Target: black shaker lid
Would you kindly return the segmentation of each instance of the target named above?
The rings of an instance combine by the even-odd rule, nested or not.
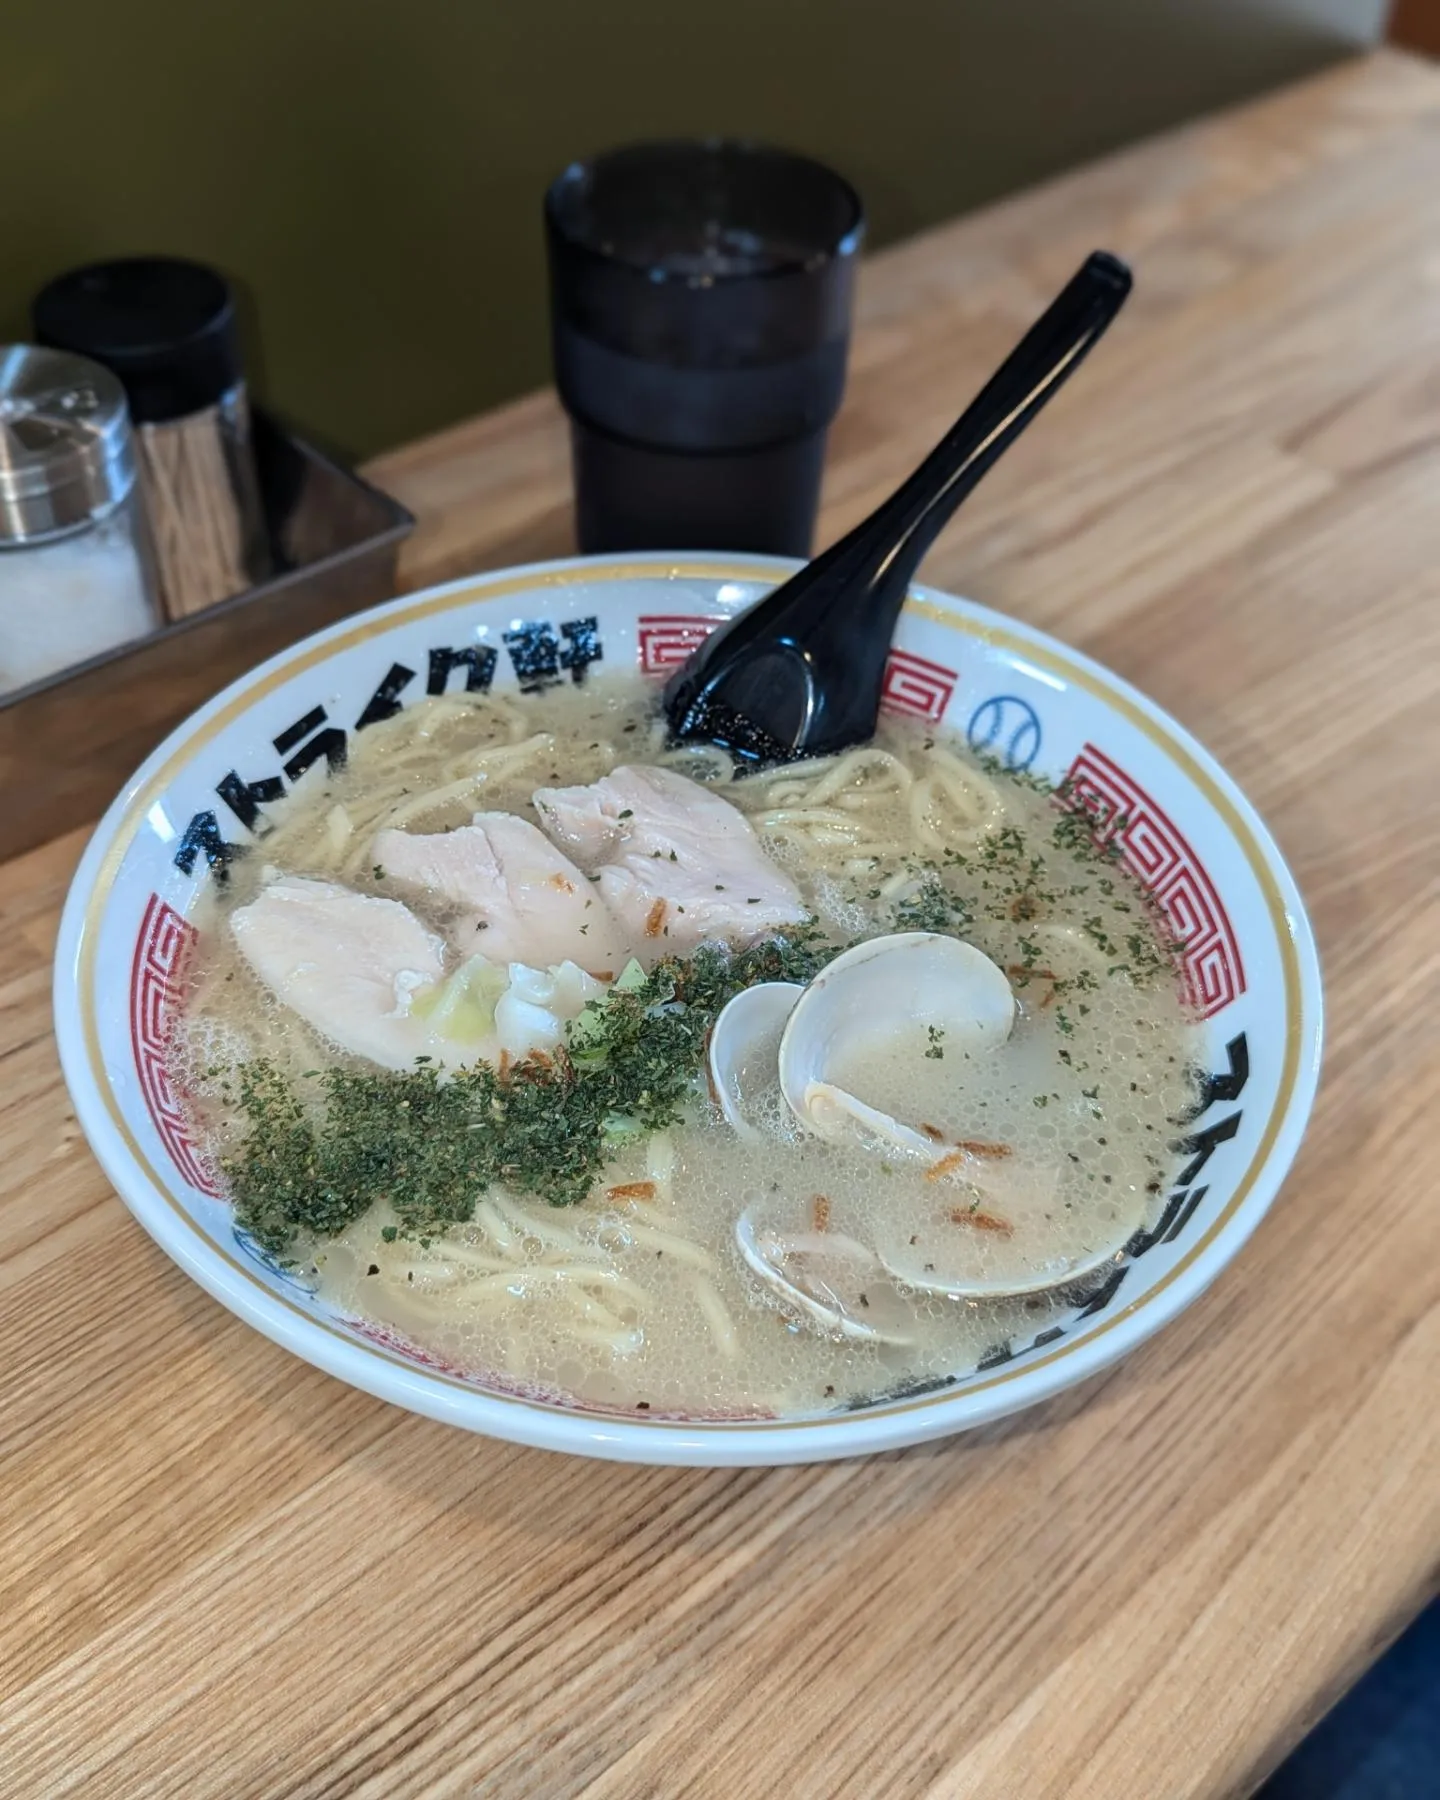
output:
[[[177,258],[143,257],[94,264],[62,274],[44,287],[34,300],[31,317],[39,343],[87,356],[113,370],[126,388],[132,418],[138,423],[171,421],[212,405],[240,379],[243,369],[233,295],[224,277],[204,265]]]

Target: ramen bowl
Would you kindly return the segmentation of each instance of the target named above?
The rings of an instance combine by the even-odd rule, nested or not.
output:
[[[604,669],[633,667],[660,683],[712,630],[793,569],[786,561],[656,555],[545,564],[453,583],[349,619],[275,657],[204,706],[144,763],[104,817],[77,871],[59,932],[55,1000],[60,1055],[81,1127],[119,1195],[168,1255],[220,1302],[284,1348],[370,1394],[455,1426],[552,1450],[660,1464],[741,1465],[827,1459],[881,1451],[960,1431],[1038,1403],[1113,1363],[1171,1320],[1216,1278],[1269,1208],[1300,1141],[1315,1090],[1321,1042],[1321,993],[1314,945],[1297,891],[1264,826],[1231,780],[1186,732],[1120,678],[1048,637],[968,602],[917,586],[906,605],[885,676],[885,708],[953,729],[1005,766],[1052,779],[1150,895],[1179,947],[1180,976],[1200,1021],[1198,1058],[1205,1072],[1195,1115],[1178,1128],[1174,1182],[1103,1278],[1041,1332],[996,1341],[972,1368],[836,1411],[773,1418],[637,1417],[542,1398],[440,1360],[318,1299],[298,1271],[265,1254],[237,1226],[173,1083],[166,1056],[197,942],[196,901],[263,824],[257,802],[281,797],[318,761],[343,755],[348,737],[423,696],[479,681],[536,696]]]

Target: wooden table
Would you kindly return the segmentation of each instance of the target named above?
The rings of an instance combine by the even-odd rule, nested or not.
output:
[[[857,1465],[713,1474],[580,1463],[462,1436],[341,1387],[244,1328],[188,1282],[129,1220],[78,1137],[49,1036],[49,957],[78,836],[0,867],[0,1794],[137,1796],[916,1795],[1128,1800],[1245,1793],[1428,1597],[1440,1571],[1440,1244],[1432,1147],[1440,1094],[1435,773],[1440,742],[1440,71],[1383,54],[1101,164],[877,258],[867,266],[849,400],[835,433],[823,535],[857,519],[910,467],[1088,248],[1105,243],[1135,261],[1138,296],[1099,354],[956,520],[926,574],[1065,636],[1140,683],[1217,751],[1273,824],[1312,907],[1330,985],[1327,1072],[1307,1146],[1271,1217],[1238,1262],[1183,1320],[1115,1370],[1050,1405],[972,1436]],[[566,448],[554,403],[543,395],[382,460],[375,469],[421,516],[405,569],[411,585],[569,547]]]

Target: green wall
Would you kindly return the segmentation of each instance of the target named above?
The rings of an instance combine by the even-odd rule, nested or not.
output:
[[[771,137],[835,162],[862,188],[878,245],[1075,161],[1322,64],[1375,34],[1384,0],[220,0],[0,0],[0,338],[25,337],[27,297],[48,274],[86,259],[151,249],[211,259],[242,282],[251,311],[257,386],[274,405],[345,450],[364,454],[487,406],[543,381],[547,368],[539,199],[546,180],[574,155],[639,135],[722,130]]]

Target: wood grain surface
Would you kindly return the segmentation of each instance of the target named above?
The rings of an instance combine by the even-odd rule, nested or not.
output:
[[[0,1790],[4,1796],[592,1796],[966,1796],[1119,1800],[1245,1794],[1440,1582],[1440,1258],[1433,1148],[1440,1097],[1440,240],[1440,72],[1387,52],[1081,172],[868,263],[848,402],[834,436],[822,535],[853,522],[905,473],[1088,248],[1103,243],[1135,261],[1138,295],[1102,349],[956,519],[926,576],[1057,632],[1141,684],[1216,751],[1270,820],[1313,911],[1328,980],[1329,1040],[1319,1108],[1294,1174],[1246,1253],[1181,1321],[1119,1367],[1049,1405],[968,1437],[859,1464],[698,1474],[580,1463],[462,1436],[346,1389],[243,1328],[161,1257],[112,1194],[75,1129],[49,1033],[49,958],[78,835],[0,867]],[[410,585],[569,547],[566,446],[553,401],[543,395],[382,460],[373,470],[422,517],[405,566]]]

